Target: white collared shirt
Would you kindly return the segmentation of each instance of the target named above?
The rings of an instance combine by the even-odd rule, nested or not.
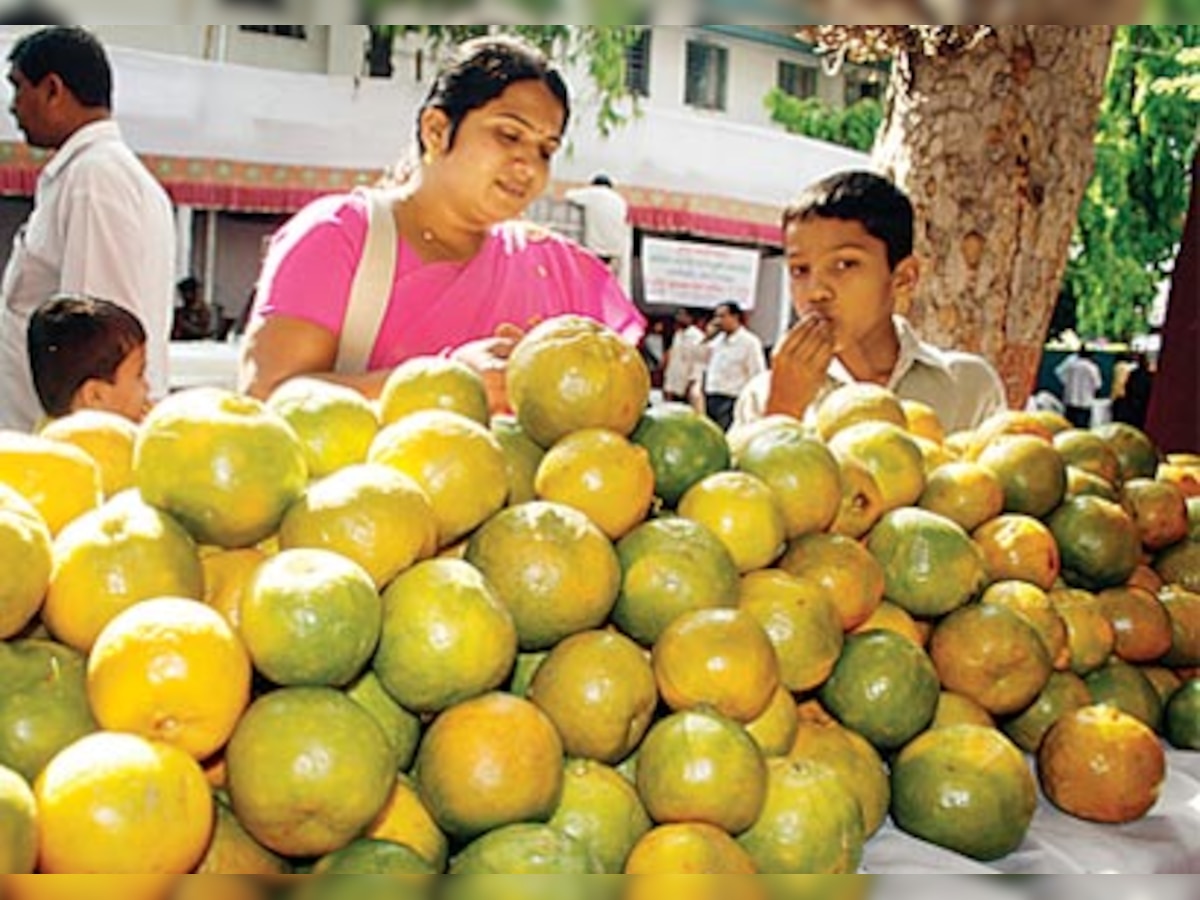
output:
[[[694,324],[675,333],[669,352],[669,358],[664,374],[664,391],[681,396],[686,393],[690,384],[700,381],[703,377],[704,364],[702,348],[705,338],[704,332]]]
[[[924,402],[936,412],[947,434],[976,427],[988,417],[1006,408],[1007,404],[1003,383],[993,367],[980,356],[960,351],[944,350],[921,340],[910,323],[900,315],[893,318],[900,346],[898,360],[887,385],[899,398]],[[741,394],[735,410],[735,423],[754,421],[764,416],[770,389],[771,372],[767,372],[756,378]],[[834,388],[857,381],[836,357],[830,365],[824,384],[806,413],[806,420],[812,420],[821,400]]]
[[[33,388],[27,352],[27,326],[35,308],[59,292],[81,293],[116,302],[138,315],[147,333],[148,377],[153,398],[166,394],[167,356],[175,287],[175,229],[171,202],[165,191],[123,141],[117,123],[106,119],[78,129],[57,151],[39,174],[32,213],[16,234],[0,290],[0,427],[30,431],[42,413]]]
[[[761,341],[756,334],[742,325],[731,333],[720,333],[711,339],[706,346],[708,363],[705,373],[704,388],[706,394],[737,397],[750,381],[766,370],[765,354]]]
[[[1063,400],[1069,406],[1083,408],[1090,407],[1102,385],[1102,375],[1098,365],[1093,361],[1074,353],[1063,360],[1055,369],[1055,374],[1064,387]]]

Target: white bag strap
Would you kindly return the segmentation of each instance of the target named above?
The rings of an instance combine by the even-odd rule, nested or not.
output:
[[[390,192],[363,188],[358,191],[367,199],[368,225],[364,247],[354,275],[340,337],[335,370],[342,374],[360,374],[366,371],[390,298],[396,269],[398,237],[392,206],[394,197]]]

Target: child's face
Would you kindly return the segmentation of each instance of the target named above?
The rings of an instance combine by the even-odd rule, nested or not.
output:
[[[889,329],[898,291],[908,287],[910,270],[916,266],[913,257],[903,261],[893,271],[889,265],[886,243],[869,234],[859,221],[814,217],[788,223],[784,237],[793,306],[799,318],[813,313],[827,319],[834,325],[836,353],[883,328]]]
[[[146,377],[146,349],[144,344],[133,349],[118,366],[111,382],[95,379],[88,380],[78,396],[82,401],[78,406],[86,408],[100,409],[121,415],[135,422],[141,422],[149,408],[149,387]]]

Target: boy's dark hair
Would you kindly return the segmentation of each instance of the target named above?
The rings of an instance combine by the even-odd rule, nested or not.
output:
[[[571,112],[568,89],[562,75],[539,49],[524,40],[512,35],[491,35],[469,40],[459,46],[453,56],[437,75],[417,116],[417,141],[420,153],[424,153],[426,148],[420,134],[420,113],[429,108],[441,109],[450,120],[449,147],[453,146],[459,126],[468,113],[495,99],[511,84],[532,80],[541,81],[561,103],[564,113],[564,131]]]
[[[146,343],[146,331],[137,316],[117,304],[101,299],[78,295],[58,295],[36,309],[30,319],[27,334],[27,347],[35,390],[46,414],[57,417],[69,414],[75,394],[89,379],[99,379],[111,383],[119,366],[132,351]]]
[[[14,45],[8,57],[11,64],[33,84],[40,84],[49,74],[57,74],[80,103],[87,107],[112,108],[112,71],[106,52],[96,37],[79,26],[51,26],[23,36]]]
[[[899,262],[913,254],[914,213],[911,201],[892,181],[875,173],[863,170],[853,170],[834,174],[807,187],[784,211],[782,224],[785,229],[794,222],[817,218],[858,221],[870,235],[884,242],[887,248],[889,266],[894,269]]]

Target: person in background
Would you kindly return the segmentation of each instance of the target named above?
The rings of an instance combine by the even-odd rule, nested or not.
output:
[[[628,203],[616,189],[612,180],[607,174],[599,173],[592,178],[590,185],[568,190],[563,194],[567,201],[581,208],[584,212],[583,245],[595,253],[609,266],[628,295],[631,290],[632,246],[632,230],[628,220],[629,214]]]
[[[1120,386],[1114,385],[1113,414],[1114,420],[1133,425],[1140,429],[1145,427],[1146,417],[1148,411],[1153,380],[1149,359],[1145,352],[1135,354],[1125,371]]]
[[[681,306],[674,315],[675,328],[667,355],[667,362],[664,373],[664,396],[667,401],[687,402],[703,412],[703,406],[697,404],[704,371],[703,347],[706,336],[700,325],[699,311]]]
[[[822,399],[839,385],[858,382],[879,384],[895,392],[900,398],[921,401],[934,409],[947,433],[972,428],[1007,406],[1003,384],[991,364],[976,354],[938,348],[922,340],[908,321],[895,313],[896,306],[909,300],[919,281],[920,265],[913,251],[914,210],[907,196],[888,179],[871,172],[854,170],[834,174],[809,186],[784,212],[783,225],[792,303],[798,321],[774,349],[770,371],[756,378],[740,396],[735,418],[741,423],[777,413],[805,418],[812,415]]]
[[[27,332],[27,353],[35,391],[45,415],[55,419],[85,409],[116,413],[139,423],[150,407],[147,378],[147,335],[139,319],[123,307],[102,299],[76,295],[59,295],[37,308],[31,315]]]
[[[1066,417],[1076,428],[1089,428],[1091,421],[1093,404],[1101,388],[1103,380],[1100,368],[1093,359],[1090,349],[1085,344],[1077,351],[1067,356],[1055,369],[1055,375],[1063,386],[1063,397]]]
[[[744,326],[742,312],[738,303],[730,301],[717,306],[710,324],[712,335],[705,346],[706,356],[704,387],[706,410],[709,417],[724,429],[729,429],[734,419],[734,408],[740,393],[755,377],[766,370],[766,361],[762,343],[758,336]]]
[[[577,244],[517,218],[548,186],[552,159],[563,144],[570,109],[567,85],[541,52],[518,38],[496,35],[462,43],[440,71],[417,115],[417,158],[401,165],[390,183],[373,191],[330,196],[315,201],[283,225],[273,238],[257,283],[255,304],[242,348],[239,383],[243,390],[261,399],[292,376],[324,377],[377,397],[393,367],[415,356],[448,354],[483,374],[493,409],[504,409],[504,364],[523,332],[541,320],[568,313],[596,318],[637,346],[646,322],[603,263]],[[377,315],[362,353],[346,357],[357,330],[349,327],[363,306],[350,304],[361,263],[376,272],[388,269],[367,307]],[[387,234],[394,227],[394,237],[370,244],[391,258],[381,268],[378,254],[364,255],[369,236]]]
[[[180,341],[202,340],[214,336],[214,326],[212,310],[204,300],[200,290],[201,284],[194,276],[188,276],[177,282],[177,290],[183,303],[175,308],[171,338]]]
[[[112,70],[103,46],[84,28],[55,26],[34,31],[17,40],[10,53],[8,78],[13,92],[10,108],[29,145],[55,151],[38,176],[32,214],[15,236],[0,288],[0,427],[28,430],[38,421],[39,405],[29,366],[25,340],[32,311],[57,294],[68,293],[104,297],[135,314],[146,331],[146,351],[152,396],[161,396],[167,390],[167,355],[173,303],[175,236],[173,212],[168,195],[122,139],[119,127],[112,119]]]

